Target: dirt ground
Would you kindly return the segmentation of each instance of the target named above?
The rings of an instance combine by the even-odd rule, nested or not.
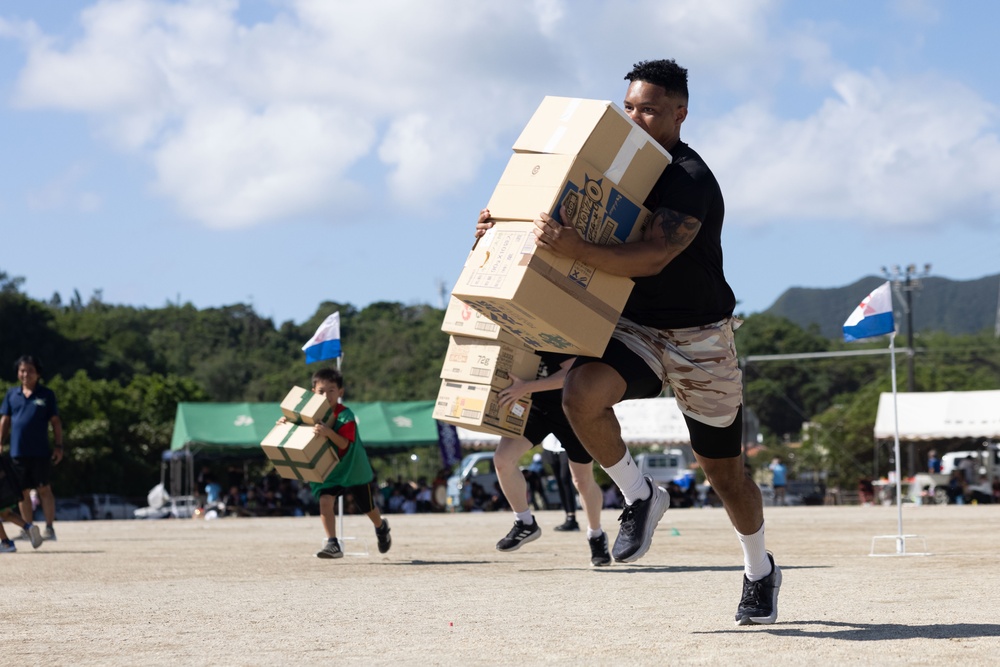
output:
[[[0,555],[5,588],[0,607],[6,640],[0,664],[113,665],[318,665],[322,663],[452,665],[559,664],[764,664],[995,665],[1000,649],[1000,506],[904,506],[903,523],[907,551],[928,554],[896,556],[897,509],[893,507],[767,507],[767,541],[785,575],[775,626],[735,627],[733,617],[740,592],[742,558],[736,537],[721,509],[671,509],[660,524],[649,552],[639,563],[592,569],[584,534],[554,532],[562,512],[539,512],[542,538],[511,554],[493,549],[513,521],[508,513],[391,515],[393,548],[386,556],[377,552],[372,526],[364,516],[345,516],[347,557],[325,561],[312,556],[323,540],[318,517],[259,519],[64,522],[56,525],[59,539],[36,550],[19,540],[17,553]],[[617,512],[605,511],[602,520],[612,539],[617,531]]]

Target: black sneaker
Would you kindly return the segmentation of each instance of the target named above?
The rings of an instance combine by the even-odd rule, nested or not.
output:
[[[665,489],[654,484],[650,475],[643,476],[651,489],[650,497],[625,506],[619,518],[620,528],[612,552],[615,560],[621,562],[634,562],[643,556],[648,550],[657,524],[663,516],[669,506],[669,495]]]
[[[780,568],[775,564],[772,554],[768,552],[768,558],[772,566],[772,572],[762,580],[750,582],[744,574],[742,597],[735,618],[737,625],[772,624],[776,621],[777,613],[777,599],[782,580]]]
[[[559,525],[554,528],[555,531],[579,531],[580,529],[579,525],[575,517],[567,517],[564,523]]]
[[[530,542],[539,538],[542,531],[536,520],[530,525],[526,525],[519,520],[516,520],[513,527],[507,535],[497,543],[496,548],[499,551],[514,551],[520,548],[524,544]]]
[[[381,527],[375,529],[378,545],[378,551],[383,554],[387,553],[390,549],[392,540],[391,541],[390,528],[387,520],[383,518]]]
[[[602,532],[601,535],[592,538],[588,538],[591,552],[591,564],[596,567],[607,566],[611,564],[611,557],[608,551],[608,542],[606,532]]]
[[[344,554],[343,553],[336,538],[328,539],[323,548],[315,554],[316,557],[326,559],[333,559],[342,558]]]

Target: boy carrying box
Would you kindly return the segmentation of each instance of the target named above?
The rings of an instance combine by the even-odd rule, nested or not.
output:
[[[321,423],[313,425],[314,432],[329,439],[337,449],[340,461],[326,479],[322,483],[310,482],[313,494],[319,501],[321,520],[327,536],[326,545],[315,555],[320,558],[332,559],[344,557],[336,536],[336,500],[338,496],[352,495],[361,512],[366,514],[375,527],[379,552],[384,554],[390,550],[391,542],[389,523],[382,518],[374,499],[376,491],[374,481],[374,474],[357,430],[354,413],[340,402],[343,396],[343,377],[338,370],[331,368],[320,368],[312,376],[312,392],[324,396],[332,408],[334,415],[328,426]],[[287,422],[283,415],[277,423]]]

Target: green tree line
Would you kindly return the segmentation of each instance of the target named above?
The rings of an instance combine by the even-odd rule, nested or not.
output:
[[[24,279],[0,272],[0,380],[6,388],[17,384],[13,361],[22,354],[33,354],[44,363],[44,380],[58,395],[69,459],[54,470],[54,484],[61,496],[104,490],[141,498],[158,479],[161,454],[169,445],[178,401],[279,401],[293,384],[305,385],[314,366],[306,366],[301,348],[329,313],[340,311],[347,402],[433,400],[449,336],[440,330],[444,310],[430,306],[380,302],[359,309],[345,303],[323,302],[306,322],[277,324],[243,304],[201,310],[190,304],[168,304],[158,309],[106,304],[98,291],[85,300],[76,292],[67,303],[57,294],[46,302],[30,298],[22,290]],[[872,433],[879,392],[890,390],[888,357],[871,356],[802,361],[745,363],[746,403],[759,420],[763,441],[761,461],[782,452],[800,472],[826,470],[832,483],[855,483],[858,475],[871,473]],[[975,335],[923,334],[918,337],[915,384],[919,391],[990,389],[1000,388],[1000,343],[988,332]],[[776,315],[752,314],[736,332],[741,357],[887,346],[885,339],[850,345],[821,336],[816,326],[806,329]]]

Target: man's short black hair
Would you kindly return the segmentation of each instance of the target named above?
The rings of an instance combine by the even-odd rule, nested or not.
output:
[[[325,367],[317,370],[313,373],[311,380],[314,386],[319,381],[331,382],[335,384],[342,390],[344,385],[343,377],[340,371],[331,367]]]
[[[641,61],[635,64],[632,69],[624,78],[630,82],[641,81],[660,86],[669,94],[682,96],[684,100],[688,100],[687,69],[680,66],[672,59],[666,60],[661,59]]]
[[[31,355],[22,355],[15,361],[14,366],[15,374],[18,372],[22,364],[28,364],[34,367],[35,370],[38,375],[42,375],[42,367],[38,359]]]

